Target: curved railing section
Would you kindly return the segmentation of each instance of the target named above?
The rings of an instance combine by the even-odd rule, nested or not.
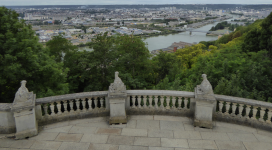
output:
[[[100,91],[96,92],[87,92],[71,94],[56,96],[41,98],[37,99],[36,102],[36,117],[39,123],[42,124],[46,124],[54,122],[58,122],[63,120],[67,120],[81,118],[110,115],[109,114],[109,108],[107,103],[107,99],[108,91]]]
[[[271,121],[272,113],[272,103],[265,102],[248,99],[229,96],[221,95],[215,95],[215,97],[217,101],[217,111],[214,115],[216,120],[235,123],[241,124],[248,125],[259,128],[272,131],[272,125]]]

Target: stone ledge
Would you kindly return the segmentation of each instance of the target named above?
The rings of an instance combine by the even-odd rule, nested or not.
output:
[[[0,103],[0,111],[10,111],[12,106],[12,103]]]

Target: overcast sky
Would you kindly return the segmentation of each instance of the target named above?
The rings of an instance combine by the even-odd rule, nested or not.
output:
[[[0,6],[7,5],[5,6],[14,5],[63,5],[101,5],[122,4],[272,4],[272,0],[0,0]]]

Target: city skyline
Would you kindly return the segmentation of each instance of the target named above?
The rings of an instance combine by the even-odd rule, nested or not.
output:
[[[32,5],[106,5],[125,4],[272,4],[272,0],[242,0],[236,1],[238,0],[223,0],[219,2],[216,0],[211,0],[207,2],[206,0],[181,0],[183,1],[177,0],[147,0],[149,1],[141,0],[133,0],[129,1],[123,0],[113,0],[115,1],[108,0],[98,1],[100,2],[93,0],[80,0],[76,1],[72,0],[49,0],[45,1],[39,0],[0,0],[0,5],[5,6],[18,6],[23,5],[21,6]]]

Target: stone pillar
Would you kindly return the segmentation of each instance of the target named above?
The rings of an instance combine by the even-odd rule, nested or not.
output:
[[[207,79],[206,74],[204,74],[202,75],[203,79],[202,83],[195,88],[195,99],[196,103],[194,119],[194,126],[196,126],[208,128],[213,128],[213,123],[212,119],[216,104],[216,100],[213,92],[212,87],[210,83]]]
[[[109,124],[122,123],[127,123],[127,118],[126,114],[125,105],[127,98],[127,96],[126,87],[122,81],[118,76],[119,72],[115,72],[115,78],[114,83],[110,83],[112,84],[109,86],[109,90],[108,95],[110,106],[110,115]]]
[[[34,92],[29,92],[27,88],[26,87],[26,81],[25,80],[21,81],[21,86],[16,93],[15,98],[13,104],[11,108],[12,112],[14,112],[14,115],[16,127],[16,135],[15,133],[16,139],[23,139],[25,138],[34,136],[38,134],[38,124],[36,120],[35,107],[35,105],[36,95],[32,93]]]

